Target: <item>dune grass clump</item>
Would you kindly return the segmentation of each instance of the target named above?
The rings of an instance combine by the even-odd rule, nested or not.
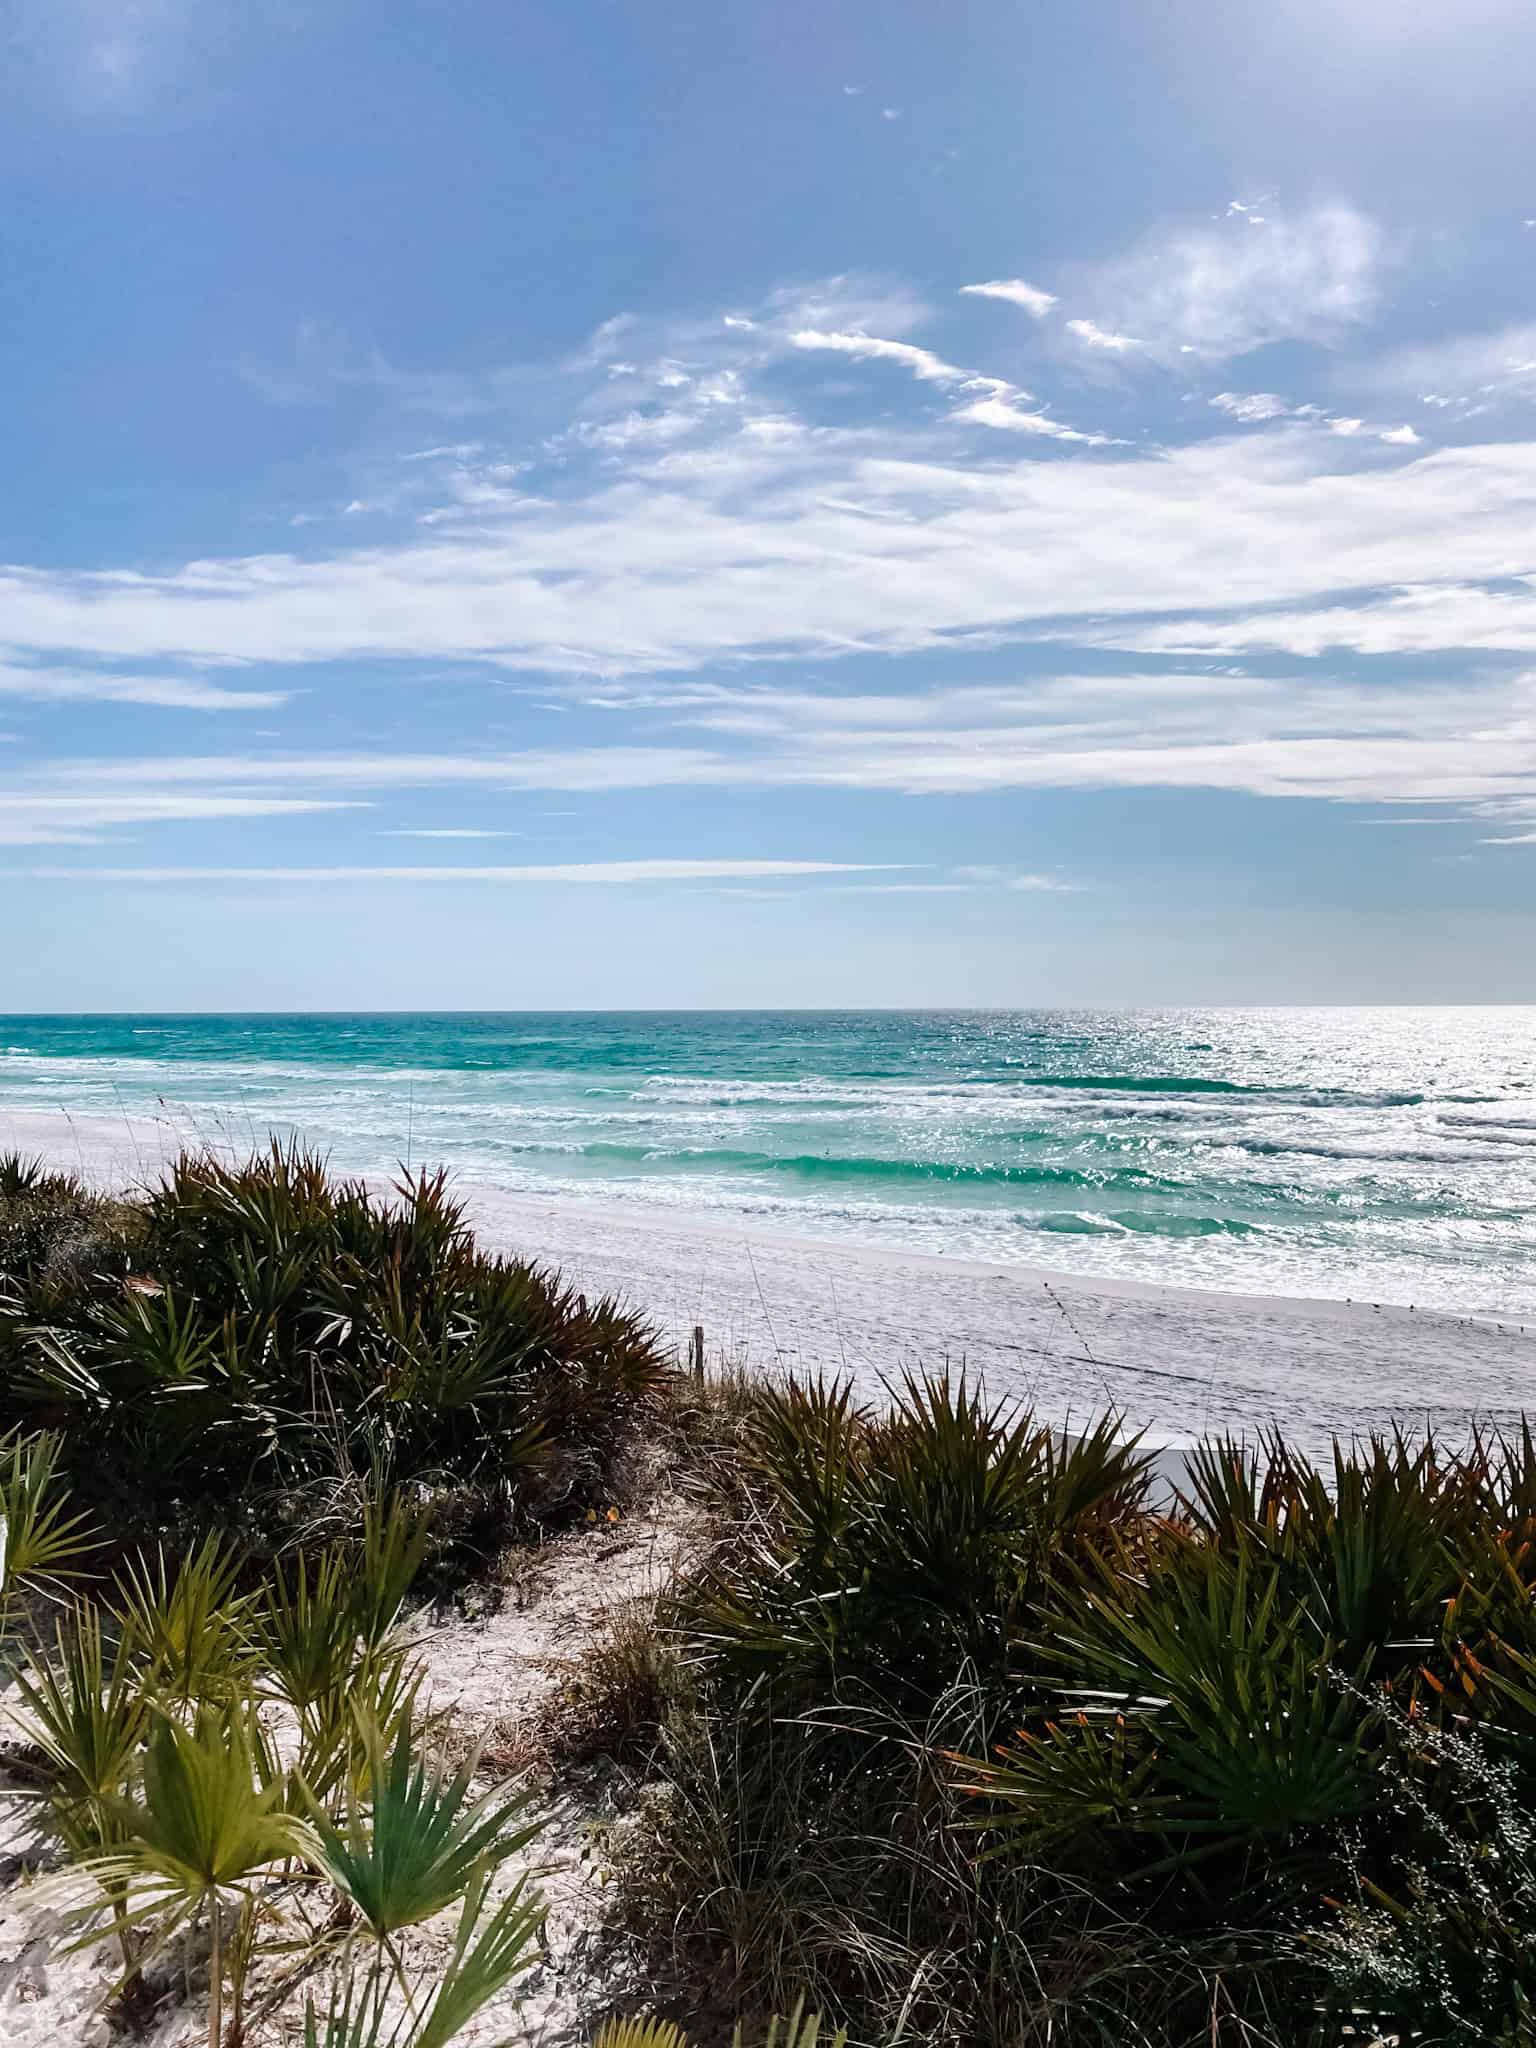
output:
[[[628,1422],[657,1392],[667,1372],[652,1331],[611,1302],[590,1300],[534,1264],[481,1252],[442,1173],[403,1177],[390,1200],[329,1174],[318,1155],[277,1143],[242,1164],[187,1154],[137,1204],[101,1206],[74,1183],[38,1175],[26,1160],[0,1161],[0,1423],[54,1431],[106,1524],[129,1535],[244,1522],[245,1531],[334,1512],[349,1491],[360,1502],[376,1477],[499,1493],[572,1490],[600,1476]],[[58,1252],[64,1237],[89,1225],[98,1256]]]
[[[1064,1441],[956,1376],[908,1379],[887,1411],[862,1408],[846,1387],[765,1386],[744,1434],[739,1483],[719,1492],[720,1540],[671,1602],[672,1637],[697,1689],[664,1730],[665,1768],[627,1874],[632,1904],[680,1965],[763,2011],[804,1990],[868,2039],[902,2028],[929,2042],[1335,2042],[1344,2027],[1436,2042],[1533,2039],[1525,1954],[1536,1936],[1527,1829],[1512,1822],[1536,1800],[1536,1450],[1530,1432],[1476,1437],[1459,1449],[1394,1436],[1341,1447],[1321,1470],[1274,1436],[1202,1446],[1176,1503],[1149,1498],[1142,1454],[1108,1425]],[[1490,1764],[1474,1787],[1468,1756]]]

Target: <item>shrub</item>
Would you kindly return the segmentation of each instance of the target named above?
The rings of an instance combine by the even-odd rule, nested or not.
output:
[[[684,1597],[678,1613],[699,1658],[742,1693],[766,1688],[778,1704],[843,1697],[862,1688],[915,1711],[942,1695],[962,1671],[1002,1680],[1012,1632],[1046,1591],[1047,1568],[1097,1530],[1137,1511],[1146,1463],[1109,1418],[1085,1436],[1064,1441],[1017,1409],[988,1406],[980,1389],[946,1375],[905,1381],[888,1416],[857,1407],[846,1384],[828,1388],[796,1382],[762,1392],[746,1455],[755,1497],[734,1538]]]
[[[1531,1820],[1529,1780],[1513,1761],[1496,1757],[1484,1736],[1448,1731],[1398,1713],[1391,1718],[1389,1749],[1381,1792],[1390,1842],[1372,1845],[1362,1830],[1346,1837],[1340,1848],[1349,1878],[1335,1920],[1311,1936],[1307,1947],[1323,1969],[1331,2007],[1362,2032],[1467,2048],[1522,2048],[1536,2036],[1536,1829]]]
[[[41,1182],[0,1203],[10,1316],[0,1363],[0,1420],[62,1430],[69,1462],[122,1535],[232,1523],[254,1538],[277,1500],[302,1519],[319,1493],[388,1472],[398,1482],[542,1486],[557,1497],[605,1468],[629,1419],[656,1395],[667,1374],[653,1332],[609,1301],[590,1301],[535,1265],[480,1253],[441,1172],[403,1179],[389,1202],[329,1175],[318,1155],[278,1144],[238,1166],[204,1155],[183,1157],[135,1211],[112,1259],[91,1272],[49,1264],[60,1212],[90,1205],[73,1187],[49,1197],[54,1240],[34,1229]]]
[[[1386,1980],[1405,1965],[1386,1933],[1431,1955],[1441,1928],[1452,1973],[1486,1950],[1495,1975],[1455,1997],[1514,2013],[1525,1900],[1516,1846],[1491,1806],[1456,1793],[1449,1744],[1480,1741],[1508,1772],[1509,1801],[1536,1788],[1536,1457],[1530,1432],[1476,1435],[1457,1451],[1395,1435],[1342,1446],[1319,1468],[1278,1437],[1202,1445],[1173,1512],[1149,1509],[1139,1453],[1106,1425],[1067,1443],[952,1376],[906,1381],[888,1415],[859,1409],[846,1386],[765,1389],[744,1426],[737,1484],[716,1487],[723,1537],[671,1607],[681,1652],[701,1679],[699,1702],[668,1725],[670,1784],[638,1849],[637,1911],[648,1887],[747,2002],[771,2002],[804,1983],[868,2038],[905,2016],[931,2039],[1311,2040],[1336,1987],[1304,1933],[1330,1896],[1355,1896]],[[1403,1793],[1401,1726],[1419,1731],[1412,1772],[1422,1812]]]

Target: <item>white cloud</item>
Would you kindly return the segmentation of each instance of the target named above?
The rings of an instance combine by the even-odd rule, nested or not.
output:
[[[792,346],[802,351],[827,351],[865,360],[886,360],[902,366],[920,380],[947,384],[968,382],[972,374],[947,362],[929,350],[907,343],[859,333],[830,332],[807,329],[793,332],[789,338]]]
[[[1273,393],[1241,394],[1223,391],[1207,401],[1213,407],[1244,423],[1261,423],[1285,416],[1291,411],[1287,402]]]
[[[632,411],[615,421],[582,423],[571,429],[572,437],[591,447],[617,450],[639,445],[660,445],[683,438],[698,426],[698,414],[692,411],[676,410],[649,414]]]
[[[961,295],[971,295],[1009,302],[1020,307],[1037,319],[1043,319],[1058,303],[1057,296],[1021,279],[991,281],[961,286]]]
[[[1447,651],[1494,651],[1536,655],[1536,592],[1527,581],[1513,590],[1458,583],[1423,584],[1381,593],[1370,602],[1342,603],[1306,610],[1272,610],[1220,619],[1198,618],[1125,627],[1107,626],[1095,641],[1139,652],[1204,656],[1278,653],[1309,658],[1337,650],[1377,657]]]
[[[1022,892],[1076,892],[1076,885],[1057,876],[1044,873],[1019,872],[994,863],[956,865],[953,871],[956,877],[972,885],[983,886],[991,885]]]
[[[210,711],[273,709],[288,703],[290,691],[236,689],[210,683],[199,677],[126,674],[43,666],[33,667],[0,663],[0,696],[57,702],[115,702],[153,707]]]
[[[1087,346],[1112,353],[1122,353],[1140,349],[1144,345],[1137,337],[1105,330],[1094,321],[1086,318],[1076,318],[1066,321],[1067,330]]]
[[[1420,437],[1411,425],[1405,424],[1394,429],[1381,431],[1378,436],[1382,442],[1397,445],[1418,445]]]
[[[104,789],[86,794],[12,787],[0,791],[0,844],[92,844],[113,827],[219,820],[246,820],[333,811],[354,806],[331,797],[280,798],[213,791],[137,793],[121,789]]]
[[[1077,430],[1038,411],[1024,409],[1001,397],[990,397],[957,409],[951,416],[955,420],[973,422],[1003,431],[1098,446],[1107,444],[1108,437]]]
[[[1232,607],[1287,606],[1404,584],[1455,585],[1503,577],[1530,561],[1530,509],[1536,498],[1536,443],[1448,447],[1388,466],[1380,444],[1262,429],[1167,450],[1095,452],[1092,461],[1030,459],[1031,430],[1017,432],[1018,457],[980,466],[966,444],[944,445],[931,427],[758,439],[731,433],[696,449],[651,454],[625,473],[490,517],[473,530],[350,550],[199,561],[165,574],[0,571],[0,608],[11,644],[32,659],[292,664],[371,659],[471,659],[590,677],[694,669],[705,663],[859,651],[918,652],[976,633],[1027,638],[1070,615],[1177,617],[1210,610],[1212,559],[1222,560],[1222,592]]]
[[[408,452],[400,458],[406,462],[421,462],[448,459],[463,461],[471,460],[483,452],[483,444],[478,442],[448,443]]]
[[[513,866],[146,867],[31,868],[25,872],[36,879],[156,883],[201,882],[323,883],[346,882],[402,883],[443,882],[626,884],[742,877],[794,877],[876,871],[896,864],[771,860],[638,860],[589,863]]]
[[[1536,398],[1536,322],[1513,325],[1488,333],[1450,338],[1433,344],[1399,350],[1358,369],[1354,378],[1374,390],[1421,398],[1421,402],[1442,408],[1481,397]]]
[[[507,788],[823,787],[929,794],[1040,788],[1199,788],[1353,802],[1536,803],[1536,675],[1425,687],[1349,682],[1314,674],[1257,677],[1240,673],[1131,671],[1114,675],[1062,673],[1014,683],[876,695],[758,686],[701,685],[676,697],[642,689],[635,700],[646,717],[700,736],[700,744],[669,749],[586,746],[551,755],[199,757],[81,762],[53,767],[54,784],[87,789],[82,804],[130,802],[139,783],[157,785],[152,803],[177,801],[179,785],[221,804],[221,782],[243,793],[266,783],[317,794],[414,784],[495,782]],[[1068,886],[1048,874],[1008,877],[1020,889]]]
[[[483,784],[506,789],[606,790],[653,787],[719,779],[716,756],[696,747],[611,747],[495,753],[482,749],[470,754],[341,753],[126,757],[51,763],[48,773],[55,782],[107,786],[145,782],[177,785],[226,784],[258,786],[273,782],[292,788],[314,783],[333,789],[372,789]]]
[[[1239,356],[1267,343],[1287,339],[1333,342],[1373,311],[1383,259],[1381,238],[1372,222],[1349,206],[1330,204],[1291,217],[1266,220],[1258,233],[1244,220],[1157,232],[1127,258],[1088,275],[1081,290],[1099,318],[1115,329],[1142,336],[1149,351],[1169,360],[1186,353],[1213,360]]]

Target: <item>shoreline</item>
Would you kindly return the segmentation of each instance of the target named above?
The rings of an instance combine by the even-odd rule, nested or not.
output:
[[[587,1292],[616,1293],[648,1314],[682,1356],[696,1327],[703,1327],[708,1357],[770,1370],[850,1373],[863,1391],[876,1394],[907,1365],[953,1363],[982,1374],[993,1393],[1021,1397],[1058,1426],[1110,1408],[1169,1447],[1213,1431],[1252,1431],[1275,1422],[1314,1454],[1332,1439],[1402,1424],[1462,1435],[1474,1417],[1507,1426],[1536,1401],[1536,1328],[1387,1304],[1209,1291],[1146,1281],[1080,1277],[1032,1265],[1006,1266],[757,1230],[735,1219],[681,1212],[630,1214],[615,1204],[531,1197],[460,1177],[454,1181],[481,1242],[556,1266]],[[0,1111],[0,1149],[37,1153],[106,1190],[141,1184],[198,1135],[161,1119],[80,1117],[62,1111]]]

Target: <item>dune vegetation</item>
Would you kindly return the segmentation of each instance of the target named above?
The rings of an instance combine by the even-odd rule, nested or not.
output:
[[[728,2038],[738,2017],[800,2048],[840,2027],[858,2044],[1532,2042],[1536,2018],[1536,1440],[1477,1434],[1455,1447],[1403,1437],[1345,1447],[1320,1471],[1274,1437],[1202,1445],[1177,1498],[1153,1491],[1146,1454],[1108,1419],[1068,1440],[953,1373],[913,1374],[869,1406],[845,1386],[677,1373],[643,1323],[529,1265],[480,1252],[441,1176],[416,1176],[383,1200],[278,1146],[241,1166],[189,1157],[142,1197],[110,1202],[18,1158],[0,1160],[0,1598],[13,1707],[7,1763],[37,1804],[67,1941],[117,1943],[116,2019],[146,2024],[172,1959],[204,1958],[209,2048],[303,2035],[308,2048],[438,2048],[461,2034],[538,1956],[542,1907],[525,1865],[543,1820],[537,1779],[449,1749],[406,1622],[424,1596],[509,1566],[519,1544],[584,1515],[643,1443],[647,1483],[683,1494],[697,1534],[669,1589],[581,1647],[556,1697],[545,1760],[605,1758],[624,1786],[624,1818],[607,1843],[614,1921],[648,1956],[660,2018],[612,2022],[604,2048],[670,2048]],[[406,1963],[402,1935],[446,1914],[443,1961],[426,1979]]]

